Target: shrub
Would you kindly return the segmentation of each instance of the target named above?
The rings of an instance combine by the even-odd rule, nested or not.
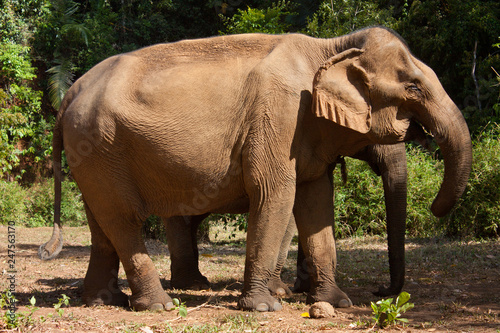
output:
[[[408,183],[407,189],[407,233],[412,236],[417,236],[422,237],[434,234],[439,231],[439,221],[430,211],[430,207],[439,190],[440,185],[443,181],[444,167],[443,161],[436,159],[433,155],[419,147],[407,144]]]
[[[385,233],[385,215],[383,187],[381,178],[377,176],[365,162],[348,158],[346,158],[346,164],[348,175],[346,184],[342,184],[339,167],[334,171],[335,183],[335,229],[336,237],[342,238],[352,236],[360,236],[366,233],[373,234]]]
[[[12,175],[14,169],[19,166],[22,158],[37,164],[44,161],[50,154],[52,149],[50,144],[52,136],[51,130],[54,117],[49,115],[45,117],[41,113],[42,101],[42,92],[33,89],[28,83],[36,77],[34,73],[35,68],[31,66],[31,60],[29,56],[29,47],[23,46],[7,41],[0,41],[0,173],[0,177]],[[21,175],[27,170],[21,169]]]
[[[291,8],[293,7],[290,2],[281,1],[265,9],[252,8],[248,7],[247,10],[238,9],[238,12],[231,18],[222,17],[227,33],[231,34],[246,33],[284,33],[289,31],[290,24],[286,22],[286,18],[296,14],[291,12]]]
[[[24,204],[24,197],[26,191],[16,182],[12,182],[0,181],[0,224],[5,225],[10,221],[26,221],[26,210]]]
[[[21,225],[31,227],[52,226],[53,220],[53,206],[54,202],[53,189],[53,179],[46,179],[27,188],[20,185],[16,182],[0,182],[0,212],[2,213],[0,219],[0,224],[6,224],[10,221],[15,221]],[[62,186],[61,219],[64,226],[78,226],[84,224],[86,219],[80,192],[76,184],[70,181],[63,181]]]
[[[471,174],[468,184],[465,191],[456,208],[446,217],[441,221],[447,235],[452,236],[484,238],[482,237],[499,237],[500,233],[500,173],[497,168],[500,164],[500,124],[493,123],[489,125],[475,141],[473,145],[473,162]]]
[[[335,169],[335,227],[336,237],[359,236],[365,234],[377,234],[382,235],[386,234],[386,217],[383,186],[381,177],[377,176],[365,162],[348,158],[346,160],[348,176],[347,184],[342,183],[339,170]],[[407,145],[408,181],[407,234],[414,236],[424,236],[435,233],[438,228],[438,220],[430,213],[430,204],[437,193],[442,180],[443,168],[442,162],[433,158],[430,153],[412,145]]]

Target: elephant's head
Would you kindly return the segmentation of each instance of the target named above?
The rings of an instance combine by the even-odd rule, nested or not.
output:
[[[431,208],[435,216],[443,216],[450,210],[464,191],[470,171],[472,158],[470,135],[465,121],[460,111],[447,94],[433,71],[412,55],[403,40],[391,31],[381,28],[370,28],[335,40],[341,51],[324,63],[317,72],[313,84],[313,111],[318,117],[322,117],[367,136],[372,142],[389,144],[411,139],[416,124],[422,124],[433,136],[443,153],[445,164],[445,174],[441,188]]]

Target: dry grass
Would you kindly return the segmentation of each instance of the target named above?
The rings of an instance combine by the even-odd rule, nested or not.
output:
[[[190,312],[185,319],[179,318],[175,311],[161,313],[137,312],[115,307],[88,308],[82,305],[80,295],[89,257],[90,235],[86,227],[64,228],[65,246],[58,259],[42,263],[36,256],[37,247],[50,237],[50,228],[16,228],[16,295],[21,303],[17,313],[26,313],[29,298],[35,296],[38,307],[30,317],[32,321],[23,327],[24,331],[43,332],[71,331],[110,332],[264,332],[367,331],[372,330],[370,302],[378,300],[371,292],[377,290],[380,283],[387,282],[389,278],[385,239],[377,237],[363,237],[338,241],[338,283],[350,296],[355,306],[349,309],[338,309],[336,318],[322,319],[302,318],[301,313],[309,311],[303,294],[282,300],[285,310],[274,313],[256,313],[237,311],[236,304],[242,285],[244,265],[244,234],[238,233],[235,239],[228,240],[219,226],[217,239],[201,246],[200,268],[213,284],[212,290],[194,291],[169,290],[170,262],[166,245],[156,241],[147,241],[150,254],[169,294],[185,302]],[[468,242],[449,241],[440,239],[410,240],[407,244],[407,281],[404,289],[411,294],[416,307],[404,315],[411,321],[407,328],[393,327],[383,331],[482,331],[499,332],[500,322],[500,241]],[[283,275],[283,280],[292,286],[295,273],[295,261],[297,248],[296,243],[292,248]],[[70,306],[60,318],[52,307],[63,294],[71,296]],[[7,252],[5,247],[0,258],[4,268],[0,286],[3,291],[7,288]],[[130,293],[122,270],[119,275],[123,291]],[[6,237],[8,228],[0,226],[0,233]]]

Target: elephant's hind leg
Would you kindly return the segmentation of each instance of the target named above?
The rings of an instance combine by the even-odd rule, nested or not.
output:
[[[119,257],[111,243],[97,223],[92,213],[85,203],[86,213],[92,236],[92,242],[90,260],[87,273],[84,282],[83,302],[88,306],[99,305],[114,305],[127,307],[129,304],[128,296],[119,289],[118,284]]]
[[[114,207],[106,206],[103,201],[97,208],[99,212],[93,211],[96,223],[91,227],[92,235],[92,247],[96,246],[100,250],[94,255],[96,264],[91,260],[88,273],[89,279],[86,283],[88,289],[96,293],[96,289],[106,287],[110,282],[109,277],[103,278],[99,266],[108,260],[113,262],[112,270],[119,268],[116,260],[118,256],[123,265],[132,294],[130,298],[130,306],[137,311],[150,310],[154,311],[173,308],[172,300],[162,288],[158,274],[150,257],[147,252],[141,232],[142,222],[132,210],[121,209],[114,201]],[[98,256],[105,248],[109,255],[104,257]],[[110,248],[114,248],[115,252],[110,253]]]
[[[268,288],[272,295],[275,295],[279,297],[284,297],[291,296],[293,293],[288,287],[281,279],[281,273],[284,266],[286,262],[291,241],[294,235],[297,230],[295,220],[292,214],[289,222],[283,239],[280,246],[276,267],[267,284]]]
[[[136,219],[129,217],[122,216],[120,219],[112,222],[108,221],[107,225],[116,227],[113,233],[107,233],[118,254],[124,268],[132,295],[130,299],[130,304],[133,309],[137,311],[149,310],[153,311],[162,310],[169,310],[174,307],[172,300],[163,289],[156,269],[147,251],[141,232],[141,227],[142,223]]]
[[[163,222],[165,226],[167,242],[169,249],[171,261],[171,287],[178,289],[201,290],[210,288],[210,284],[207,278],[200,273],[199,266],[199,259],[197,243],[197,231],[200,224],[209,214],[197,216],[180,216],[167,218],[163,218]]]

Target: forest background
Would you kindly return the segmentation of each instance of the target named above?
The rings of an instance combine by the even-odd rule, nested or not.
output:
[[[409,172],[407,234],[414,237],[445,236],[468,238],[498,238],[500,234],[500,20],[500,4],[495,0],[368,0],[286,1],[274,2],[263,0],[205,0],[89,0],[83,1],[61,0],[0,0],[0,224],[7,224],[9,220],[28,227],[51,226],[53,219],[53,189],[51,154],[52,130],[59,105],[66,91],[75,80],[100,61],[110,56],[157,43],[225,34],[254,32],[277,33],[299,32],[316,37],[328,38],[342,35],[367,26],[382,25],[393,29],[405,39],[414,54],[434,69],[446,90],[464,114],[472,134],[474,159],[472,173],[464,195],[454,210],[444,218],[438,219],[431,215],[429,207],[441,181],[444,167],[438,151],[428,152],[412,144],[406,144]],[[348,181],[345,185],[336,169],[336,237],[385,233],[385,212],[382,182],[365,163],[347,158]],[[64,225],[74,226],[85,224],[86,220],[79,190],[66,167],[63,188],[62,219]],[[223,221],[229,227],[242,229],[246,227],[246,215],[213,215],[210,220]],[[151,236],[158,236],[162,226],[157,217],[149,217],[144,231]]]

